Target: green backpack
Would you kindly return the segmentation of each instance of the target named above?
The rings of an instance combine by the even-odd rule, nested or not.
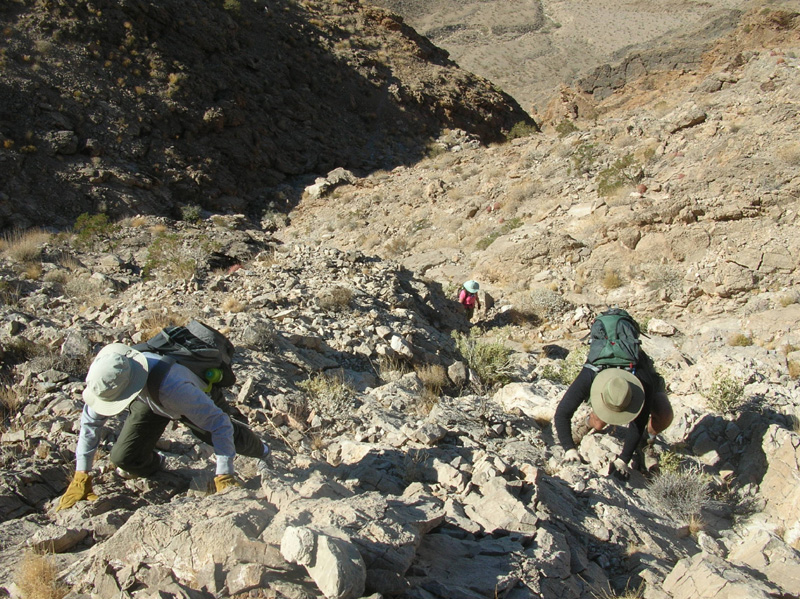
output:
[[[641,333],[638,323],[623,309],[614,308],[600,314],[592,324],[590,334],[590,346],[586,362],[590,366],[601,367],[634,368],[638,362],[639,350],[641,343],[639,337]]]

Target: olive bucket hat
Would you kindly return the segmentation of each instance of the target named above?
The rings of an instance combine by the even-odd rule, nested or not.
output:
[[[83,392],[83,398],[86,404],[101,416],[113,416],[123,411],[136,397],[146,384],[148,376],[148,365],[145,356],[139,351],[120,343],[112,343],[102,349],[91,364],[86,379],[86,387]]]
[[[475,293],[479,290],[480,286],[478,282],[474,280],[470,280],[464,283],[464,288],[470,293]]]
[[[590,403],[595,414],[603,421],[612,425],[624,425],[636,418],[642,409],[644,401],[644,390],[640,381],[630,372],[616,368],[609,368],[601,371],[593,381],[590,393]]]

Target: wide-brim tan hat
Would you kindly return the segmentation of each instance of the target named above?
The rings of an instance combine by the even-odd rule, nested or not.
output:
[[[627,424],[636,418],[641,411],[644,403],[644,390],[642,384],[636,376],[626,370],[615,368],[609,368],[601,371],[594,379],[590,393],[590,402],[593,410],[597,417],[608,424],[617,425]]]
[[[148,366],[146,357],[139,351],[120,343],[113,343],[104,347],[98,354],[90,366],[86,379],[87,386],[83,392],[84,402],[99,415],[112,416],[121,412],[132,402],[145,386],[148,378]]]

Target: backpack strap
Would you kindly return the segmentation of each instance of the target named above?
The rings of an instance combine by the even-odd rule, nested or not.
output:
[[[150,397],[157,405],[162,406],[159,397],[159,390],[162,383],[171,368],[177,361],[170,356],[160,356],[159,360],[149,372],[146,386]]]

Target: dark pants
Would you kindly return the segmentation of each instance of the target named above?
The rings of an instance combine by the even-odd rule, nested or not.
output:
[[[111,451],[110,460],[114,465],[134,475],[146,477],[155,474],[159,466],[159,460],[155,452],[155,446],[171,420],[155,413],[143,402],[138,400],[131,403],[128,414],[119,437]],[[263,445],[260,439],[246,426],[232,419],[234,430],[234,443],[237,454],[259,458],[263,456]],[[197,427],[189,421],[184,420],[180,421],[188,427],[197,438],[210,445],[212,444],[211,434]]]

